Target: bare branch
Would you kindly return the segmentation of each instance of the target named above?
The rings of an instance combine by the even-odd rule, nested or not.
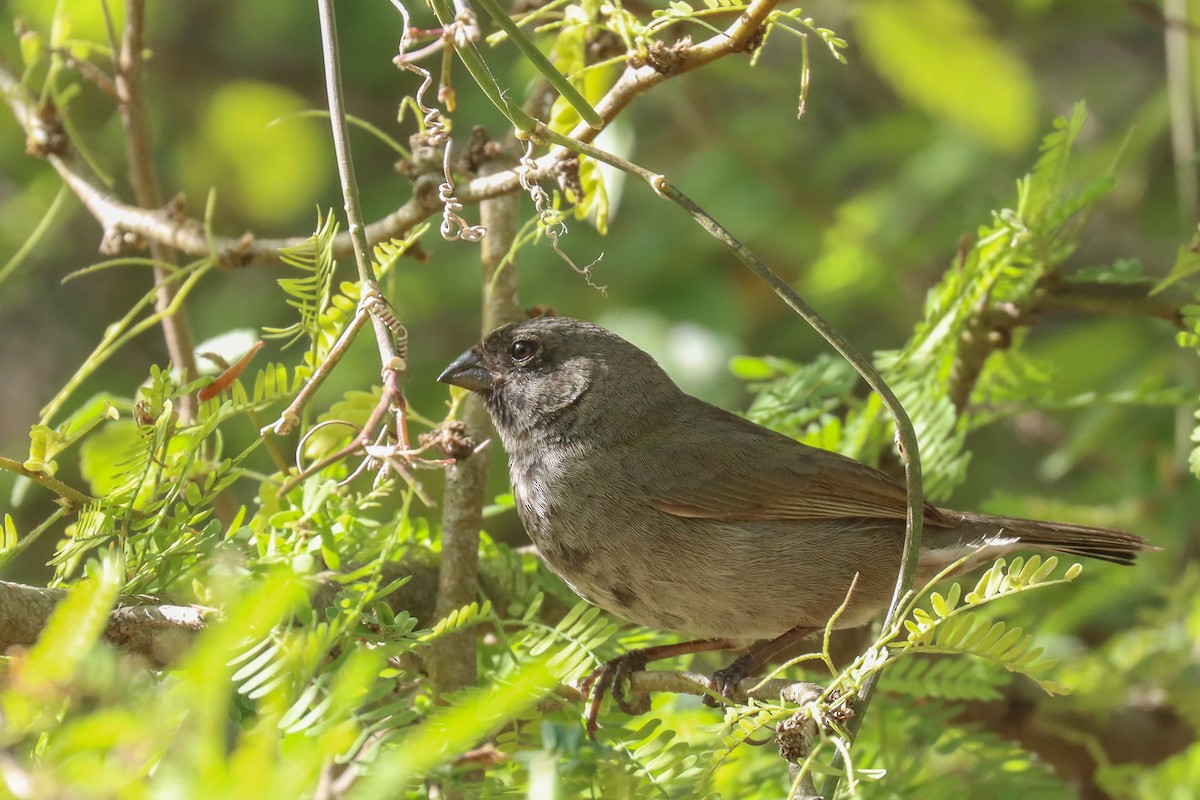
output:
[[[478,548],[491,451],[485,448],[452,465],[446,472],[442,534],[442,562],[439,580],[437,615],[443,617],[476,600],[478,593]],[[485,334],[500,325],[520,318],[520,309],[517,297],[517,270],[508,256],[519,229],[519,197],[514,194],[491,199],[481,203],[481,224],[489,233],[482,241],[482,297],[481,330]],[[465,630],[443,637],[436,642],[430,656],[429,663],[435,694],[453,691],[476,684],[475,631]],[[467,435],[479,442],[491,437],[493,430],[487,413],[479,397],[473,394],[464,401],[463,419]],[[497,157],[482,163],[481,174],[487,176],[505,169]]]
[[[84,165],[75,162],[67,152],[45,154],[46,159],[101,225],[107,246],[116,248],[125,236],[145,238],[193,257],[216,255],[222,266],[229,268],[279,262],[278,250],[298,246],[308,238],[260,239],[247,232],[239,237],[212,236],[211,244],[200,221],[184,216],[177,208],[141,208],[125,203],[104,188],[102,182]],[[632,63],[595,107],[606,126],[635,98],[671,77],[696,69],[724,56],[753,49],[760,28],[778,0],[756,2],[725,31],[701,43],[672,49],[670,58]],[[367,241],[373,243],[401,237],[430,215],[443,209],[437,197],[437,180],[423,176],[416,181],[412,198],[387,216],[364,226]],[[456,198],[465,206],[520,190],[518,170],[510,169],[479,177],[456,187]],[[0,65],[0,92],[29,138],[39,128],[37,105],[24,93],[13,73]],[[536,160],[538,170],[552,175],[567,149],[560,148]],[[333,243],[334,257],[343,257],[354,252],[350,232],[342,232]],[[570,137],[583,143],[592,142],[600,130],[581,122]]]
[[[173,662],[183,654],[214,612],[210,609],[197,606],[147,603],[134,598],[124,598],[110,615],[104,634],[108,642],[125,652],[145,658],[151,665],[161,668]],[[0,653],[14,646],[31,646],[36,642],[55,608],[68,595],[65,590],[34,587],[0,580]]]
[[[215,609],[199,606],[168,603],[149,596],[123,596],[111,614],[104,635],[109,644],[126,653],[145,658],[154,668],[166,668],[185,654],[198,633],[220,616]],[[0,655],[12,647],[28,647],[36,643],[55,608],[68,595],[66,590],[30,586],[0,580]],[[384,567],[385,582],[408,576],[409,581],[387,597],[386,601],[395,611],[404,610],[420,620],[429,621],[433,616],[437,578],[437,564],[429,559],[415,557]],[[320,580],[311,601],[315,608],[324,608],[335,604],[344,584],[331,580]]]
[[[116,88],[120,101],[119,106],[125,130],[130,182],[139,207],[156,209],[162,204],[154,168],[149,126],[145,105],[143,74],[143,56],[145,49],[143,38],[145,9],[144,0],[127,0],[124,31],[116,76]],[[185,311],[181,306],[172,314],[163,315],[161,323],[170,359],[188,380],[198,374],[193,344]],[[159,240],[148,238],[150,256],[158,263],[152,268],[156,287],[156,309],[160,314],[173,307],[179,284],[168,280],[170,267],[176,264],[174,253]],[[195,417],[196,401],[190,394],[179,397],[178,405],[181,418],[185,423]]]

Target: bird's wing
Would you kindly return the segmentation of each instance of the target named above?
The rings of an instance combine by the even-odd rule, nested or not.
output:
[[[637,447],[624,463],[627,476],[646,493],[651,507],[678,517],[749,521],[862,518],[905,520],[907,508],[905,487],[878,470],[831,452],[810,447],[737,417],[705,404],[702,413],[683,415],[675,435],[664,440],[655,435],[655,447]],[[925,520],[933,523],[943,518],[942,511],[926,503]]]

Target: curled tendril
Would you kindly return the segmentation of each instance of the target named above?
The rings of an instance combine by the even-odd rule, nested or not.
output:
[[[486,233],[486,228],[478,225],[472,226],[456,212],[463,210],[463,206],[454,193],[454,187],[450,167],[450,144],[448,139],[443,158],[443,173],[445,180],[439,187],[439,199],[443,205],[443,218],[440,228],[441,235],[448,240],[459,239],[470,242],[479,242]]]
[[[412,61],[406,54],[411,32],[409,13],[400,0],[392,0],[393,4],[402,14],[404,29],[394,61],[398,66],[422,77],[422,83],[415,95],[415,102],[423,117],[422,123],[429,146],[442,149],[444,182],[439,185],[438,195],[443,207],[443,219],[439,229],[443,239],[479,242],[487,231],[483,226],[472,226],[458,212],[464,208],[456,196],[450,166],[452,143],[448,125],[440,109],[426,105],[425,96],[434,83],[432,73]],[[439,43],[451,38],[456,46],[464,45],[477,37],[478,27],[473,15],[468,11],[459,14],[454,23],[445,29]]]
[[[406,327],[397,317],[394,308],[385,296],[373,291],[369,291],[360,299],[359,308],[381,321],[391,331],[396,354],[394,368],[406,373],[409,335]]]
[[[561,214],[553,206],[550,196],[537,181],[537,174],[540,168],[532,156],[534,144],[532,138],[525,141],[525,150],[520,160],[518,176],[521,186],[529,195],[534,204],[540,223],[556,254],[561,258],[575,271],[583,277],[588,285],[605,295],[607,287],[594,284],[592,277],[592,267],[603,258],[603,253],[584,267],[579,266],[560,248],[559,237],[567,233],[567,227]]]

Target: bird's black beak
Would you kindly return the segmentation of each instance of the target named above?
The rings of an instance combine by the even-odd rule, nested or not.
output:
[[[494,380],[489,370],[484,367],[478,353],[473,349],[465,352],[452,362],[439,376],[437,381],[458,386],[474,392],[489,392],[493,388]]]

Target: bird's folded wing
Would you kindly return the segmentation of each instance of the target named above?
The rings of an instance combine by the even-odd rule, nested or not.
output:
[[[906,488],[880,471],[834,453],[806,446],[730,415],[705,447],[697,449],[695,440],[659,442],[652,454],[640,448],[636,458],[625,459],[626,475],[644,490],[652,507],[678,517],[747,521],[863,518],[904,520],[907,512]],[[926,503],[925,520],[933,523],[944,517],[940,510]]]

